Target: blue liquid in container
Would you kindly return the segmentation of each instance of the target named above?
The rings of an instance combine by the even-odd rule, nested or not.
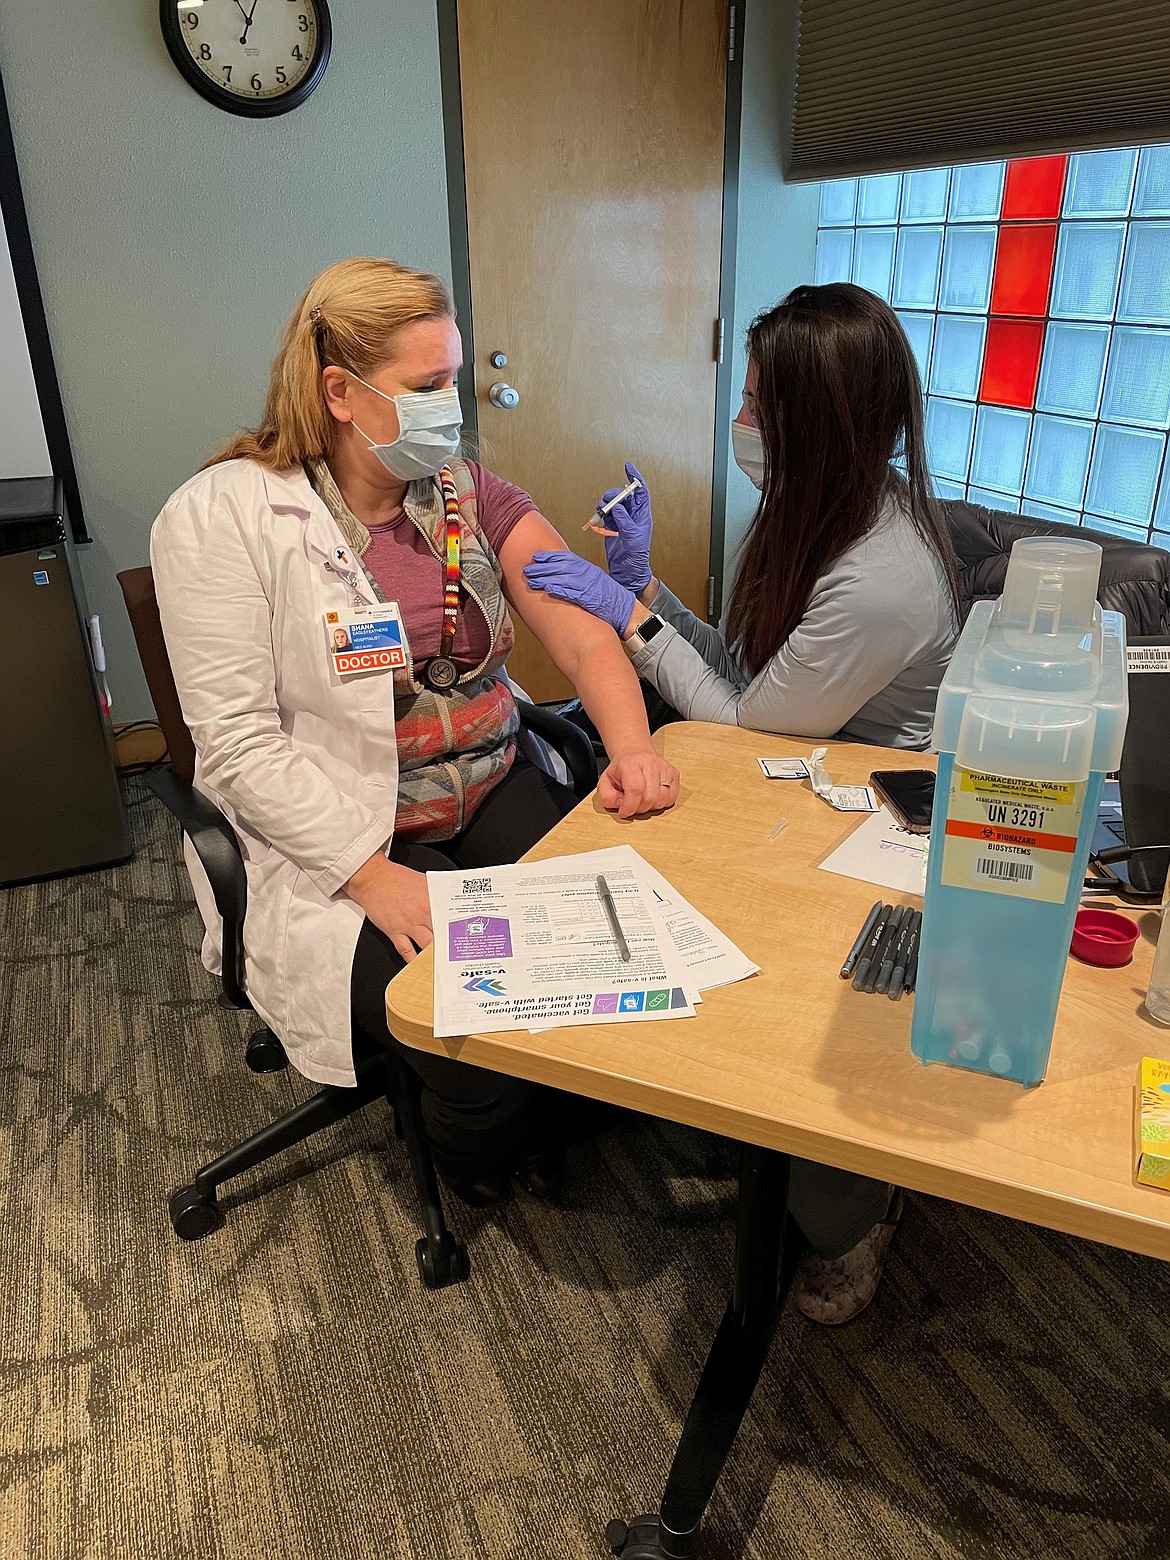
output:
[[[1007,1077],[1024,1084],[1038,1084],[1044,1076],[1084,873],[1105,775],[1100,771],[1089,776],[1084,799],[1084,814],[1089,820],[1072,858],[1068,892],[1061,903],[1038,902],[941,883],[943,850],[934,848],[940,808],[944,816],[955,762],[953,754],[942,754],[939,764],[912,1030],[912,1049],[925,1062],[940,1062]]]
[[[911,1045],[919,1058],[1036,1085],[1045,1075],[1064,973],[1104,779],[1119,763],[1128,710],[1123,619],[1095,605],[1101,550],[1091,542],[1034,537],[1016,542],[1001,601],[974,606],[939,694],[934,743],[940,754],[932,823]]]

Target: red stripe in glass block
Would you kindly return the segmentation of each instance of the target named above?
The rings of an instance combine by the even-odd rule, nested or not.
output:
[[[1059,217],[1068,161],[1067,156],[1050,156],[1011,160],[1008,164],[1000,220],[1032,220]]]
[[[1045,325],[1040,321],[1006,319],[993,317],[989,320],[979,401],[1027,409],[1034,405]]]
[[[999,230],[990,308],[993,314],[1046,316],[1058,226],[1046,223],[1030,225],[1002,225]]]

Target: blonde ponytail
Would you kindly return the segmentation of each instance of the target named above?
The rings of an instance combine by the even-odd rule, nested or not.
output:
[[[284,470],[310,458],[327,456],[337,424],[327,408],[321,384],[321,370],[332,364],[367,379],[392,355],[394,334],[415,321],[453,316],[453,305],[441,279],[381,258],[353,258],[333,264],[312,282],[287,325],[279,352],[273,364],[262,421],[256,429],[241,432],[205,465],[247,457],[272,470]]]

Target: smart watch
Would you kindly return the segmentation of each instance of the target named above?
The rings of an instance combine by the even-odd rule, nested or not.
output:
[[[637,628],[623,641],[626,650],[632,656],[643,650],[666,625],[662,619],[655,614],[651,614],[639,624]]]

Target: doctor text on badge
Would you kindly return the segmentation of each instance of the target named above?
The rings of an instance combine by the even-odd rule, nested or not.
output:
[[[383,649],[372,651],[359,652],[355,651],[345,652],[335,657],[335,666],[337,671],[342,674],[361,671],[403,667],[407,662],[402,648],[393,649]]]

